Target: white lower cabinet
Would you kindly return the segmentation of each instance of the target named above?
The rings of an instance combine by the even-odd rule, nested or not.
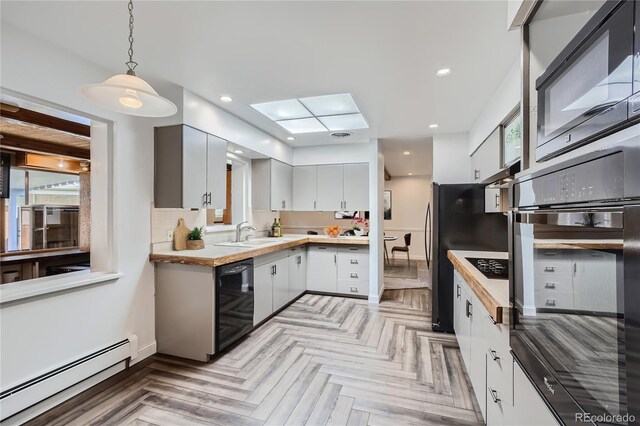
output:
[[[307,289],[313,291],[354,295],[367,296],[369,292],[369,250],[367,246],[349,246],[339,247],[319,244],[309,246],[308,253],[307,280]]]
[[[298,247],[290,250],[289,257],[290,278],[289,295],[289,300],[294,299],[307,290],[307,252],[306,247]]]
[[[307,255],[308,259],[307,274],[307,289],[312,291],[329,292],[333,293],[337,292],[337,250],[334,246],[324,245],[309,245]]]
[[[291,300],[290,295],[290,275],[289,258],[285,256],[285,258],[278,260],[273,263],[272,279],[273,283],[272,292],[273,290],[272,308],[272,312],[275,312],[284,306]]]
[[[264,264],[259,266],[254,266],[254,325],[259,323],[273,313],[273,293],[272,264]]]
[[[496,323],[458,271],[454,271],[454,327],[461,353],[483,416],[487,425],[551,426],[558,424],[531,383],[514,360],[509,348],[509,325]]]

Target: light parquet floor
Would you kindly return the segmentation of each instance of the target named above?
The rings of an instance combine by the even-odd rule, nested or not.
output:
[[[470,425],[483,423],[454,335],[434,334],[430,328],[430,291],[426,289],[386,290],[380,305],[369,305],[366,300],[313,295],[305,295],[231,350],[209,364],[156,355],[148,365],[96,394],[82,394],[35,419],[33,425],[353,425]]]

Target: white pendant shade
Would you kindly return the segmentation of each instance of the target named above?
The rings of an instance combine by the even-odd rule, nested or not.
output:
[[[144,80],[134,75],[122,74],[114,76],[99,84],[92,84],[84,86],[80,89],[81,93],[92,101],[104,107],[114,111],[126,114],[147,117],[162,117],[174,115],[177,111],[177,106],[167,99],[162,97]]]

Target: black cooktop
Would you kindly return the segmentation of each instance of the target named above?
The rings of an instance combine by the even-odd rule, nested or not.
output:
[[[471,258],[466,258],[469,262],[481,272],[488,278],[493,279],[509,279],[508,268],[508,260],[504,259],[493,259]]]

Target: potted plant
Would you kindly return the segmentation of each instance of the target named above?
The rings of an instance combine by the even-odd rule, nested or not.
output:
[[[356,236],[360,236],[364,235],[367,231],[369,224],[367,220],[363,218],[357,218],[352,221],[352,227],[353,231]]]
[[[203,227],[195,227],[187,236],[187,249],[191,250],[204,249],[204,242],[202,239],[202,233]]]

